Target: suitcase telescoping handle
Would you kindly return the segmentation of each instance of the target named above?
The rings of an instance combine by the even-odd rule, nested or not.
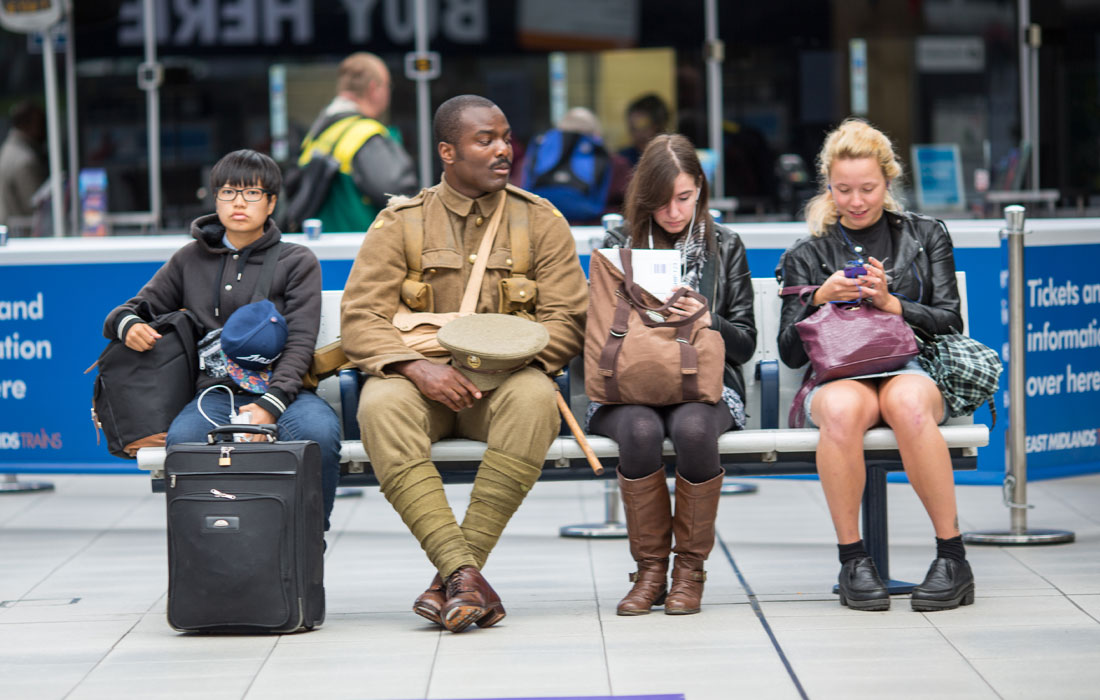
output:
[[[208,443],[212,444],[219,441],[219,439],[232,441],[232,435],[235,433],[246,433],[267,435],[272,442],[276,441],[277,431],[277,426],[274,424],[227,424],[214,427],[208,432]]]

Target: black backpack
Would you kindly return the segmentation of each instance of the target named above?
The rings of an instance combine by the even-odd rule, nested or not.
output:
[[[98,361],[84,373],[98,367],[93,393],[92,421],[106,438],[108,450],[115,456],[134,459],[139,448],[164,446],[167,429],[182,409],[194,398],[199,369],[197,346],[205,331],[191,312],[185,309],[154,316],[150,305],[143,301],[134,312],[162,336],[149,351],[136,352],[117,339],[111,341],[101,354]],[[267,249],[252,301],[267,298],[279,257],[288,243],[280,242]]]
[[[334,139],[325,149],[324,144],[313,149],[309,161],[303,165],[295,164],[287,169],[283,182],[283,200],[285,205],[276,219],[281,231],[293,232],[302,231],[302,223],[320,211],[327,198],[333,182],[340,170],[341,164],[333,155],[337,145],[347,132],[362,119],[348,119],[348,123],[336,134]],[[339,122],[334,122],[315,139],[310,135],[307,139],[317,143],[332,126]]]
[[[143,446],[164,446],[166,432],[173,419],[194,396],[198,369],[196,346],[200,333],[199,324],[189,310],[174,311],[154,317],[146,301],[138,309],[138,314],[162,336],[150,351],[136,352],[119,340],[112,340],[103,351],[94,367],[98,367],[93,393],[92,419],[97,429],[102,430],[111,454],[124,458],[136,458],[136,451]]]

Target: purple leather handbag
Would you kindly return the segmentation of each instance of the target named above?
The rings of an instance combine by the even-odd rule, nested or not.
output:
[[[812,364],[794,401],[789,418],[790,427],[801,427],[804,423],[802,404],[806,395],[813,387],[830,380],[899,369],[919,353],[914,332],[901,316],[877,309],[867,301],[848,304],[826,303],[815,313],[795,325]],[[780,295],[795,294],[802,295],[818,288],[814,286],[784,287]]]

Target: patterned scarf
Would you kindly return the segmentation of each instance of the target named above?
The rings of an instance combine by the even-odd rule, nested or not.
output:
[[[683,284],[696,291],[700,291],[702,273],[707,255],[707,249],[705,235],[705,221],[700,221],[696,226],[694,230],[687,235],[679,236],[674,243],[674,247],[681,252],[681,256],[683,268]]]

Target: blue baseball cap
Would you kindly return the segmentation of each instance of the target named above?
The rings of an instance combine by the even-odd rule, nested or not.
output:
[[[251,392],[261,394],[267,392],[271,366],[281,355],[286,343],[288,332],[286,321],[271,301],[266,299],[240,307],[226,321],[220,337],[221,347],[226,356],[228,373],[238,385]]]

